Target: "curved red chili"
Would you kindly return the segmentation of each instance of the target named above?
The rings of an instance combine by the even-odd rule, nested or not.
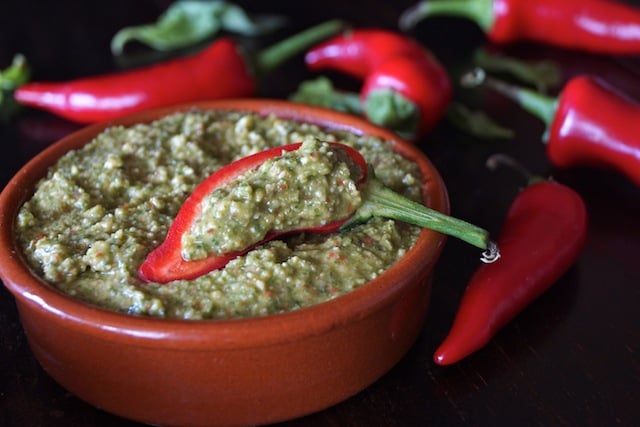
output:
[[[329,233],[339,231],[369,220],[372,216],[379,216],[395,219],[435,230],[461,239],[475,246],[486,250],[481,259],[485,262],[494,262],[500,255],[497,246],[489,239],[488,232],[476,226],[434,210],[405,198],[382,185],[375,177],[361,154],[354,148],[338,143],[330,143],[333,148],[343,150],[360,171],[357,178],[363,197],[363,203],[350,216],[324,224],[299,229],[271,231],[260,241],[240,251],[222,254],[211,254],[206,258],[198,260],[184,260],[182,256],[182,235],[190,229],[202,208],[201,204],[205,196],[248,171],[255,169],[267,160],[298,149],[302,144],[296,143],[266,150],[231,163],[218,170],[196,187],[192,194],[187,198],[170,227],[164,242],[150,253],[139,268],[138,275],[142,280],[160,283],[183,279],[193,279],[225,265],[231,260],[257,246],[282,235],[304,231],[318,233]]]
[[[231,39],[226,38],[218,40],[204,50],[194,55],[134,70],[64,82],[37,82],[25,84],[17,89],[14,95],[16,100],[25,105],[41,108],[72,121],[84,123],[91,123],[110,119],[139,110],[197,100],[249,96],[256,92],[256,82],[247,69],[246,62]]]
[[[40,82],[28,83],[16,89],[14,96],[17,101],[26,105],[47,110],[66,119],[82,123],[90,123],[112,119],[135,111],[201,100],[251,96],[257,92],[255,73],[268,71],[301,50],[339,31],[343,26],[340,21],[328,21],[292,37],[260,53],[253,62],[243,54],[236,43],[227,37],[215,41],[208,47],[196,54],[132,70],[92,77],[82,78],[66,82]]]
[[[411,139],[428,131],[442,118],[448,107],[452,94],[451,83],[447,72],[431,52],[410,38],[394,32],[380,29],[360,29],[345,33],[320,44],[308,51],[305,60],[310,69],[316,71],[324,69],[339,71],[364,80],[360,96],[367,116],[372,122],[403,132]],[[388,96],[398,96],[403,100],[414,106],[416,114],[411,123],[411,114],[398,118],[397,111],[387,111],[387,105],[395,103]]]
[[[516,0],[430,0],[419,2],[401,15],[399,26],[407,30],[424,18],[437,15],[450,15],[461,16],[475,21],[484,31],[490,40],[499,44],[506,44],[521,41],[534,41],[565,48],[610,54],[633,54],[640,53],[640,10],[630,5],[612,0],[538,0],[534,1]]]
[[[324,69],[336,70],[361,79],[366,77],[385,60],[392,56],[401,55],[421,55],[425,48],[414,40],[395,32],[377,29],[364,29],[349,31],[324,42],[310,49],[305,56],[305,60],[310,69],[316,71]]]
[[[629,98],[604,82],[591,76],[577,76],[568,81],[558,98],[552,98],[526,88],[517,87],[487,76],[479,69],[464,80],[469,84],[477,84],[486,83],[544,121],[547,127],[544,138],[549,159],[556,167],[585,166],[605,167],[619,171],[640,187],[640,136],[634,126],[640,119],[640,103]]]
[[[441,365],[452,364],[485,346],[494,335],[529,304],[552,286],[574,263],[585,243],[588,228],[586,207],[580,195],[568,187],[552,181],[542,181],[528,186],[516,197],[509,210],[502,230],[497,240],[502,256],[496,263],[483,265],[474,273],[463,295],[450,332],[434,354],[434,361]]]

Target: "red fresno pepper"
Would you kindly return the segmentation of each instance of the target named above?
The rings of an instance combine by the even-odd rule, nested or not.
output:
[[[44,109],[74,122],[89,123],[112,119],[135,111],[201,100],[251,96],[255,94],[257,87],[255,73],[267,72],[299,51],[340,30],[343,26],[340,21],[328,21],[275,45],[259,54],[253,63],[242,53],[236,43],[228,38],[218,39],[202,51],[192,55],[132,70],[63,82],[40,82],[28,83],[16,89],[14,96],[17,101],[28,106]]]
[[[485,83],[516,102],[521,106],[541,119],[548,126],[544,136],[548,157],[556,167],[591,166],[607,167],[621,172],[640,187],[640,137],[634,125],[640,118],[640,103],[631,99],[600,80],[590,76],[577,76],[568,81],[557,99],[546,96],[526,88],[517,87],[487,76],[480,69],[463,77],[464,83],[471,85]]]
[[[311,227],[272,231],[268,232],[262,240],[242,250],[221,254],[210,254],[205,258],[197,260],[185,260],[182,256],[182,235],[189,230],[201,211],[203,199],[216,189],[230,183],[244,173],[256,169],[264,162],[288,152],[297,150],[302,144],[297,143],[269,149],[243,158],[221,168],[197,186],[184,203],[170,227],[166,237],[160,246],[150,252],[138,270],[138,276],[143,280],[149,282],[165,283],[175,280],[188,280],[196,278],[213,270],[221,268],[233,259],[270,240],[287,234],[304,231],[318,233],[329,233],[339,231],[368,220],[373,216],[381,216],[400,220],[457,237],[484,250],[482,261],[493,262],[500,257],[498,249],[488,236],[486,231],[476,226],[431,209],[405,198],[385,187],[377,180],[360,153],[353,148],[339,143],[330,143],[333,148],[344,150],[359,171],[357,182],[363,194],[363,202],[352,215],[332,222]]]
[[[496,263],[483,265],[474,273],[463,295],[450,332],[434,354],[434,361],[442,366],[457,362],[486,345],[493,336],[527,306],[552,286],[574,263],[585,243],[587,232],[587,212],[582,198],[574,191],[568,187],[552,181],[539,181],[528,186],[516,197],[509,210],[502,230],[497,240],[502,256]]]
[[[452,94],[451,82],[446,71],[432,53],[415,41],[403,35],[390,31],[378,29],[357,29],[335,37],[309,50],[305,58],[306,62],[310,69],[316,71],[324,69],[339,71],[363,80],[363,87],[360,94],[365,113],[372,122],[394,129],[412,138],[429,130],[441,119],[448,107]],[[390,104],[410,110],[405,113],[393,107],[389,108]]]
[[[419,2],[401,15],[399,26],[407,30],[424,18],[437,15],[450,15],[461,16],[475,21],[484,31],[490,40],[499,44],[506,44],[521,41],[534,41],[565,48],[609,54],[633,54],[640,53],[640,10],[630,5],[610,0],[432,0]]]

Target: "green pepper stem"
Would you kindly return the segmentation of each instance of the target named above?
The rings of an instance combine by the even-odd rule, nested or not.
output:
[[[487,50],[481,48],[475,51],[474,56],[474,62],[485,71],[506,73],[523,82],[534,85],[539,92],[546,93],[549,88],[557,87],[561,82],[561,72],[559,68],[555,63],[546,60],[534,61],[525,61],[511,57],[487,52]]]
[[[474,246],[485,250],[481,260],[488,263],[496,261],[500,256],[497,245],[491,240],[487,231],[477,226],[427,207],[411,200],[397,193],[386,187],[374,176],[373,171],[370,171],[368,180],[363,190],[364,202],[348,222],[341,227],[346,229],[375,217],[381,217],[393,219],[433,230],[462,240]]]
[[[364,108],[367,118],[372,122],[383,127],[389,128],[401,136],[405,138],[411,139],[415,138],[418,132],[420,123],[420,111],[415,103],[396,91],[388,88],[377,88],[368,93],[364,102]]]
[[[305,30],[273,45],[265,49],[256,56],[254,65],[257,72],[261,74],[270,72],[281,64],[295,55],[328,37],[342,31],[345,27],[344,22],[336,19],[327,21]]]
[[[303,81],[298,87],[295,93],[291,94],[289,99],[295,102],[320,106],[357,115],[361,115],[363,111],[360,100],[360,95],[354,92],[344,91],[335,89],[330,79],[324,76],[320,76],[312,80]]]
[[[11,65],[4,69],[0,69],[0,124],[8,120],[18,110],[20,106],[14,98],[12,92],[20,86],[28,82],[30,77],[30,67],[24,55],[20,54],[16,54],[13,58]]]
[[[542,94],[533,90],[513,85],[489,76],[480,68],[476,68],[463,76],[461,80],[462,85],[468,87],[479,86],[485,84],[503,95],[519,104],[525,110],[542,120],[547,127],[550,127],[556,112],[557,106],[557,99]]]
[[[546,180],[542,177],[534,174],[513,158],[503,153],[495,153],[487,158],[486,165],[490,170],[496,170],[500,166],[506,166],[522,175],[526,180],[528,185],[532,185]]]
[[[493,4],[493,0],[426,0],[418,3],[403,12],[400,17],[399,22],[399,27],[405,31],[411,29],[420,21],[430,16],[443,15],[460,16],[472,20],[486,32],[492,28],[494,21]]]

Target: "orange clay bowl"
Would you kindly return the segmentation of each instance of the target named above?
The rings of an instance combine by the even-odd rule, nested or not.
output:
[[[356,133],[375,135],[388,140],[396,151],[418,163],[424,178],[424,197],[432,208],[448,213],[448,196],[440,176],[432,164],[418,149],[389,132],[358,118],[328,110],[271,100],[223,100],[144,112],[82,129],[54,144],[33,159],[16,174],[0,195],[0,277],[15,297],[22,324],[34,355],[45,370],[67,390],[94,406],[123,417],[151,424],[204,426],[264,424],[294,418],[331,406],[359,392],[390,370],[411,347],[423,326],[431,289],[431,273],[443,247],[444,236],[424,229],[413,248],[386,272],[357,290],[328,302],[296,311],[259,318],[222,321],[191,321],[136,317],[95,308],[66,296],[34,275],[23,261],[14,234],[14,224],[18,209],[31,194],[36,183],[63,153],[82,146],[108,126],[150,121],[176,111],[194,108],[251,111],[317,124],[323,127],[347,129]]]

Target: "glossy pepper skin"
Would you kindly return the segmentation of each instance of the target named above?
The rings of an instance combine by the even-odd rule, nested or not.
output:
[[[136,69],[60,82],[40,82],[28,83],[17,88],[14,93],[15,100],[25,105],[46,110],[74,122],[91,123],[108,120],[137,111],[195,101],[236,97],[254,96],[257,91],[256,76],[270,71],[295,54],[342,30],[344,25],[341,21],[334,20],[321,23],[280,42],[251,57],[243,54],[239,46],[229,38],[221,38],[211,43],[208,47],[194,55],[178,58]]]
[[[22,104],[47,110],[63,118],[80,123],[92,123],[110,119],[136,111],[186,102],[200,100],[250,96],[256,92],[256,83],[253,77],[248,71],[245,60],[232,40],[225,38],[215,42],[197,54],[133,70],[99,76],[78,79],[66,82],[38,82],[25,84],[17,89],[14,94],[16,100]]]
[[[534,300],[551,287],[574,263],[584,246],[587,234],[587,211],[581,196],[568,187],[552,181],[542,181],[528,186],[516,197],[509,210],[497,242],[503,257],[494,263],[481,265],[471,278],[463,295],[450,332],[434,354],[434,361],[443,366],[455,363],[485,346],[497,332]]]
[[[181,253],[181,239],[183,234],[188,231],[200,212],[203,199],[217,188],[221,187],[248,171],[258,168],[261,164],[270,159],[279,156],[284,152],[297,150],[301,144],[296,143],[270,149],[242,158],[219,169],[197,186],[183,204],[168,231],[165,240],[156,248],[150,252],[138,270],[138,276],[144,281],[148,282],[165,283],[176,280],[191,280],[216,269],[221,268],[233,259],[266,242],[283,235],[295,232],[310,231],[317,233],[328,233],[336,231],[346,222],[348,218],[341,219],[309,229],[300,229],[269,232],[261,241],[243,250],[222,254],[212,254],[206,258],[198,260],[184,260]],[[367,165],[361,154],[352,148],[341,144],[340,146],[354,162],[362,172],[360,183],[366,179]]]
[[[496,79],[482,75],[476,71],[478,83],[482,81],[494,89],[516,102],[526,110],[543,120],[547,127],[544,137],[548,157],[555,166],[563,168],[574,166],[593,166],[613,169],[623,174],[640,187],[640,137],[636,125],[640,119],[640,103],[626,96],[600,79],[586,75],[574,77],[567,82],[557,98],[552,98],[526,88],[514,86]]]
[[[452,96],[452,87],[448,73],[431,52],[412,39],[401,34],[381,29],[357,29],[332,38],[309,50],[304,59],[312,71],[327,70],[339,71],[364,81],[360,94],[364,109],[371,121],[384,126],[388,124],[377,118],[370,107],[376,95],[383,91],[390,91],[413,103],[417,109],[419,122],[410,138],[414,138],[427,132],[442,118],[448,107]]]
[[[363,79],[389,57],[399,55],[419,55],[423,52],[424,48],[414,40],[397,33],[385,30],[364,28],[346,32],[322,43],[312,48],[306,53],[305,60],[311,70],[318,70],[330,68]]]
[[[640,187],[640,134],[637,126],[640,119],[640,104],[602,82],[587,76],[578,76],[569,81],[560,94],[554,116],[548,131],[547,152],[552,163],[560,168],[578,165],[590,165],[611,168],[624,174]]]
[[[408,29],[425,17],[439,15],[453,15],[466,17],[476,22],[484,31],[489,39],[498,44],[509,44],[521,41],[539,42],[564,48],[608,54],[640,54],[640,10],[630,5],[612,0],[427,0],[419,3],[409,9],[401,16],[400,27]]]

